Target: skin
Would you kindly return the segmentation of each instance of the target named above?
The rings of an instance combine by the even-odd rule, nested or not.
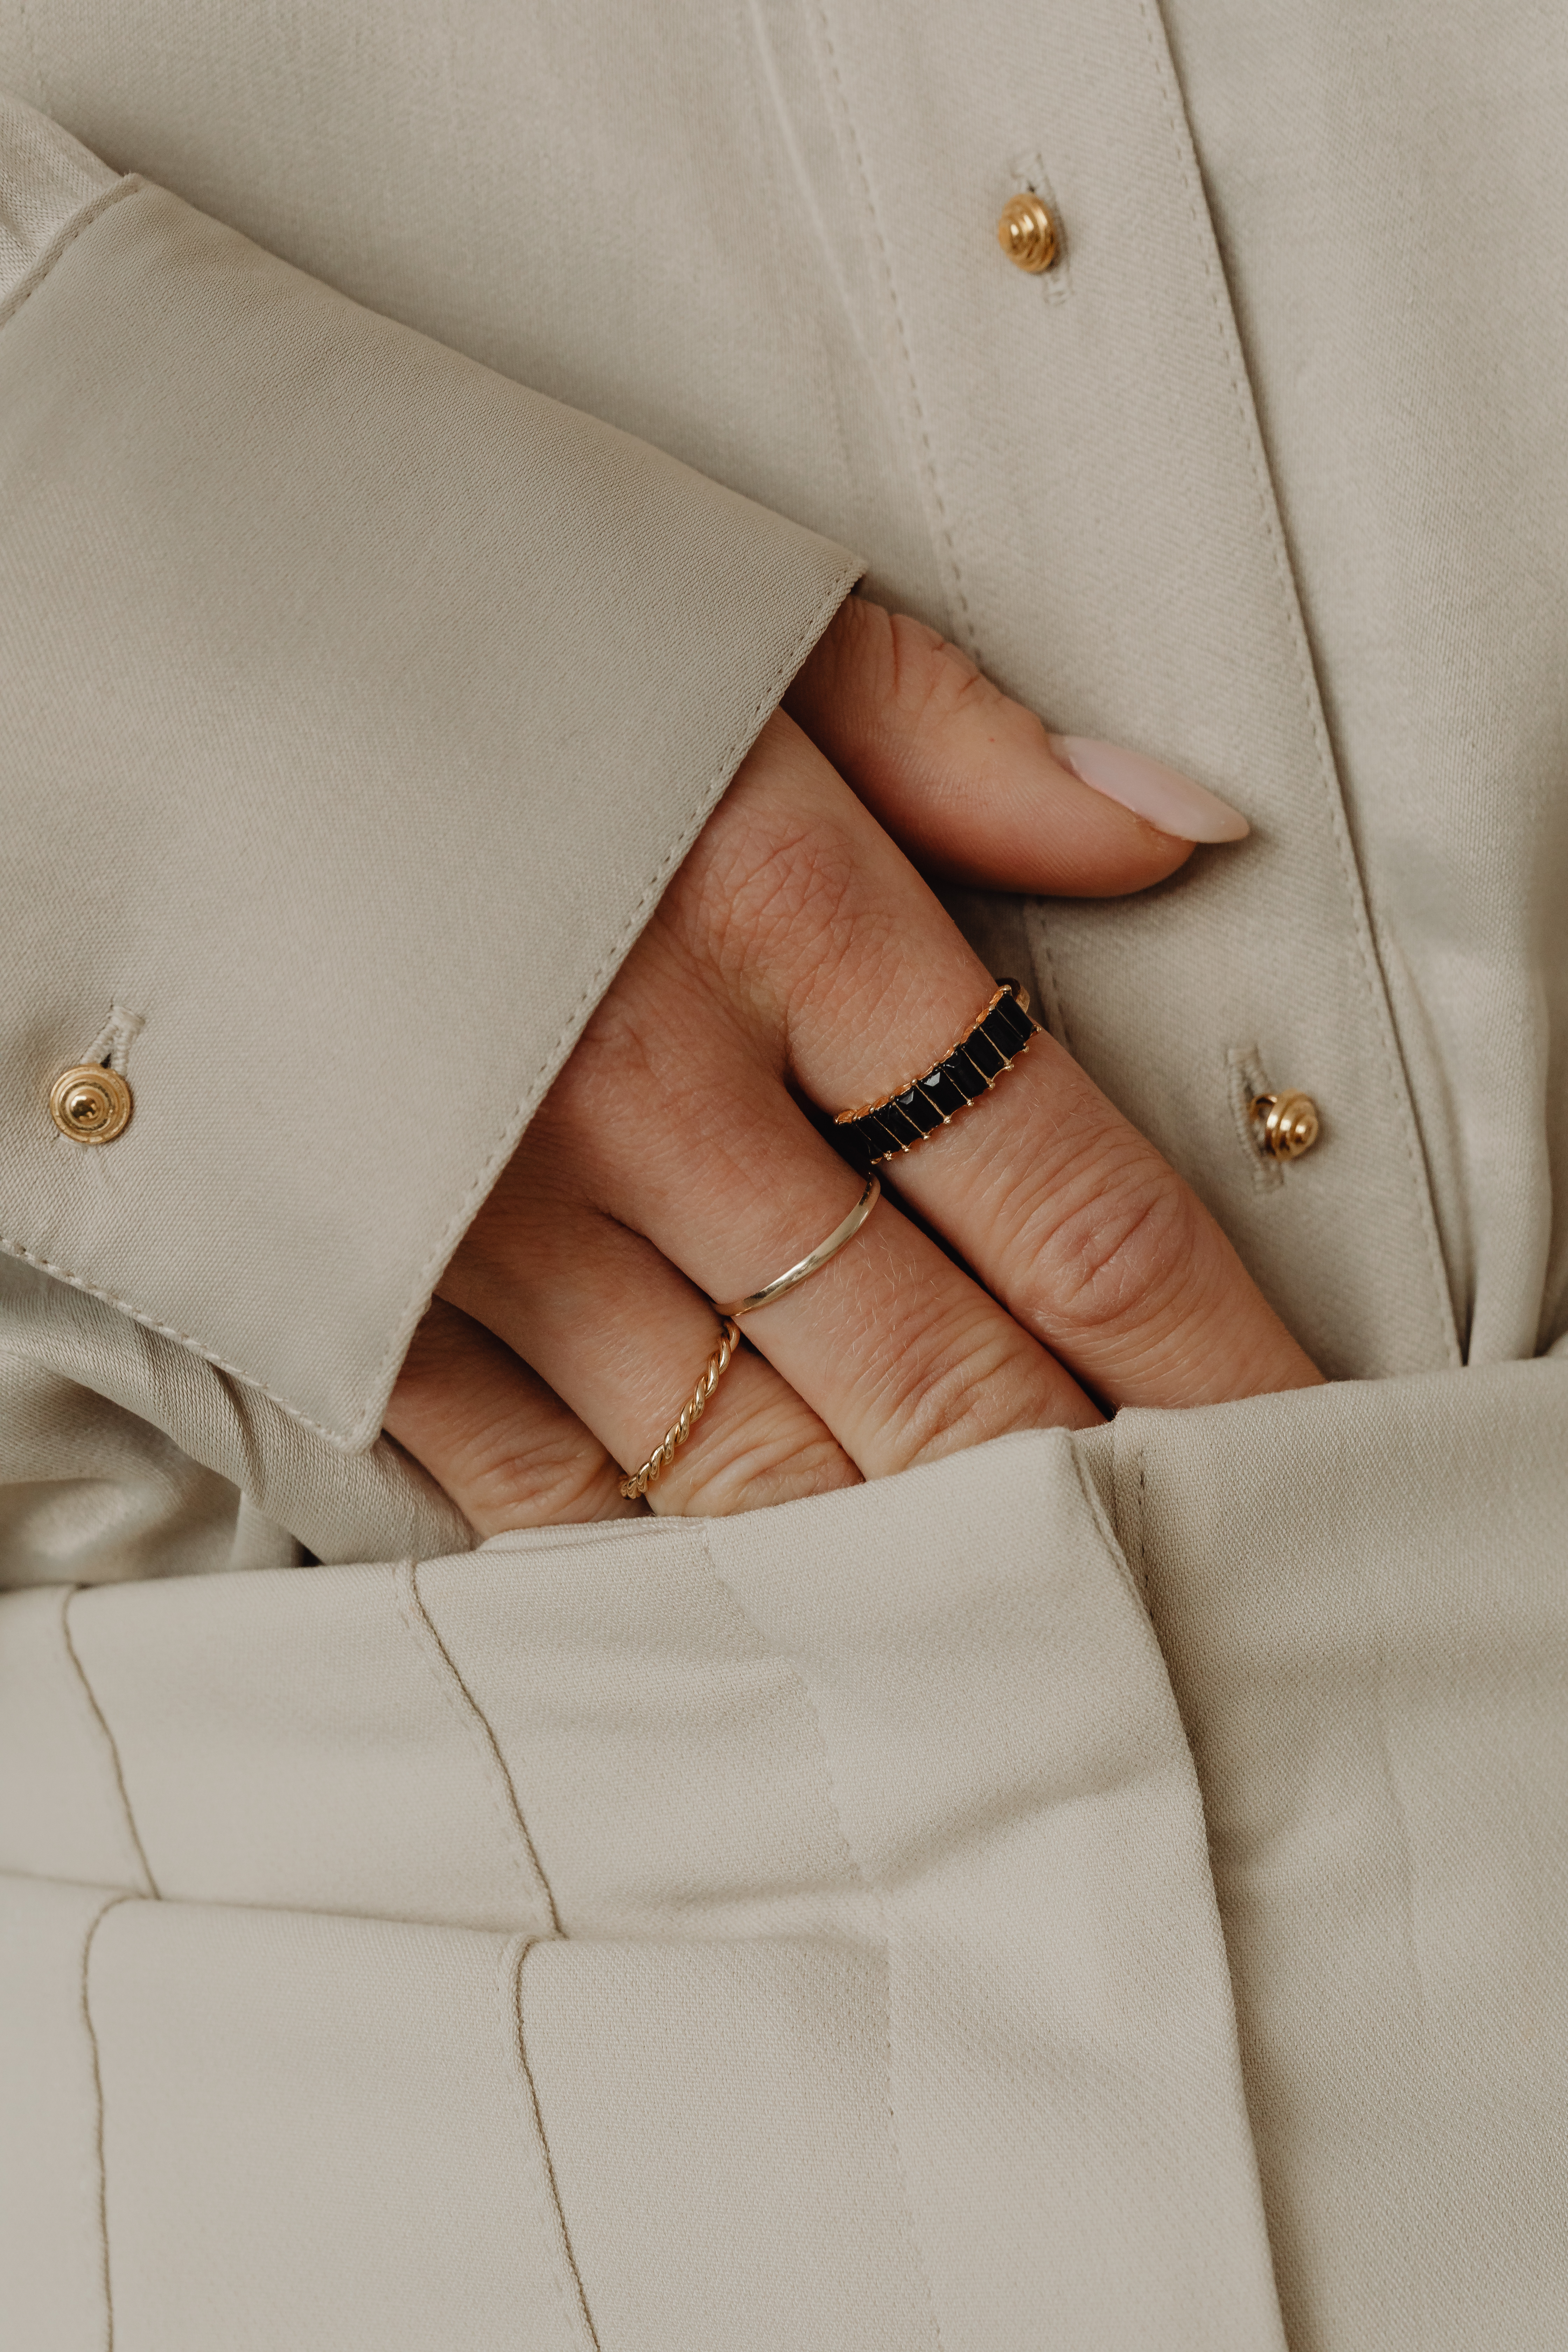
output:
[[[1050,1038],[1041,1034],[980,1106],[882,1170],[886,1195],[855,1239],[812,1281],[746,1319],[747,1339],[692,1434],[643,1505],[619,1496],[620,1468],[646,1459],[691,1388],[719,1334],[710,1298],[739,1297],[798,1258],[846,1215],[861,1184],[806,1114],[873,1100],[943,1054],[988,1001],[994,983],[921,876],[1037,894],[1117,896],[1166,878],[1192,852],[1060,767],[1039,723],[924,626],[851,599],[739,771],[448,1266],[389,1403],[385,1429],[433,1473],[481,1534],[643,1512],[725,1514],[884,1475],[1019,1428],[1088,1426],[1121,1404],[1189,1406],[1315,1384],[1321,1376],[1272,1312],[1198,1200]]]

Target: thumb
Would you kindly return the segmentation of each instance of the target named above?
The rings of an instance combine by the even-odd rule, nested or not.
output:
[[[1038,718],[1013,700],[926,625],[853,596],[846,602],[794,683],[784,706],[927,877],[1034,894],[1100,897],[1143,889],[1178,869],[1197,842],[1237,841],[1249,831],[1245,817],[1194,781],[1125,748],[1087,739],[1048,737]]]

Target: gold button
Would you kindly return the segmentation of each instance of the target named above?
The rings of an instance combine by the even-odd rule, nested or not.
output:
[[[1249,1108],[1261,1150],[1278,1162],[1297,1159],[1313,1147],[1321,1132],[1318,1108],[1310,1097],[1300,1091],[1264,1095],[1255,1097]]]
[[[1058,232],[1050,209],[1037,194],[1023,192],[1010,200],[1002,212],[997,226],[998,241],[1009,259],[1019,268],[1030,274],[1041,274],[1051,267],[1058,251]]]
[[[80,1143],[96,1145],[110,1141],[121,1133],[131,1119],[133,1105],[132,1091],[122,1075],[108,1067],[90,1065],[69,1067],[56,1079],[48,1097],[51,1115],[60,1132]]]

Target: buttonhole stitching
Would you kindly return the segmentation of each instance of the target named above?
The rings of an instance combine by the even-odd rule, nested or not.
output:
[[[1227,1049],[1227,1091],[1236,1129],[1252,1169],[1254,1187],[1259,1192],[1279,1192],[1285,1183],[1285,1170],[1262,1150],[1250,1111],[1251,1102],[1261,1095],[1273,1092],[1256,1044]]]
[[[145,1016],[127,1009],[117,1001],[111,1005],[110,1018],[82,1057],[83,1065],[97,1064],[112,1069],[121,1076],[127,1076],[130,1049],[145,1024]]]
[[[1015,184],[1014,193],[1033,194],[1045,203],[1051,215],[1057,236],[1057,249],[1049,268],[1037,276],[1036,282],[1041,300],[1058,304],[1067,299],[1072,290],[1070,253],[1063,212],[1046,171],[1043,158],[1037,151],[1015,157],[1009,166]]]

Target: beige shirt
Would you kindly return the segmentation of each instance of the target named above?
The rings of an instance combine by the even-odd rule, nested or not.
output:
[[[1566,1883],[1547,1790],[1563,1769],[1564,1380],[1568,1305],[1562,1054],[1568,966],[1563,36],[1534,12],[1175,5],[800,6],[241,12],[178,0],[113,13],[0,0],[0,437],[8,966],[0,1056],[5,1581],[0,1617],[0,1864],[16,1920],[12,2074],[30,2125],[5,2193],[28,2341],[210,2346],[243,2275],[260,2344],[503,2342],[521,2307],[565,2344],[1036,2344],[1047,2311],[1073,2343],[1551,2344],[1561,2327]],[[862,563],[871,593],[930,617],[1055,726],[1130,740],[1210,782],[1252,818],[1252,839],[1138,902],[961,907],[997,969],[1030,963],[1058,1034],[1204,1193],[1334,1389],[1007,1447],[731,1529],[531,1540],[483,1552],[375,1430],[405,1344],[447,1255],[742,751]],[[107,1054],[136,1092],[125,1136],[84,1151],[48,1123],[52,1076]],[[1288,1171],[1260,1160],[1241,1110],[1263,1079],[1313,1092],[1324,1139]],[[1064,257],[1043,278],[1010,269],[992,225],[1022,186],[1058,209]],[[520,2023],[505,2069],[477,2057],[481,1981]],[[561,1654],[565,1668],[524,1707],[516,1661]]]

